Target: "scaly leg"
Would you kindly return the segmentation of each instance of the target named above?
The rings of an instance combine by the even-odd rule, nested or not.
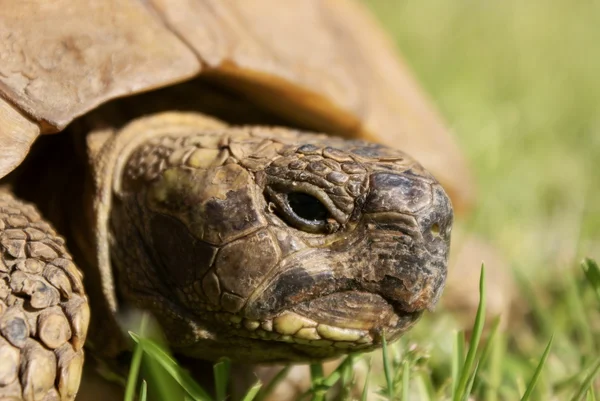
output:
[[[78,390],[84,358],[83,349],[89,321],[89,307],[82,283],[82,275],[72,261],[63,240],[41,216],[33,206],[17,199],[7,191],[1,191],[0,196],[0,399],[48,401],[53,400],[73,400]]]

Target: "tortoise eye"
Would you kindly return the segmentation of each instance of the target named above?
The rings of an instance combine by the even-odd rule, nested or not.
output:
[[[299,192],[294,192],[287,195],[287,202],[290,208],[296,215],[302,219],[312,221],[325,221],[329,216],[329,212],[325,206],[316,198],[307,194]]]
[[[271,188],[267,188],[267,194],[276,207],[277,214],[291,226],[300,230],[311,233],[330,233],[335,231],[339,226],[331,216],[330,212],[324,204],[316,197],[303,192],[279,192]]]

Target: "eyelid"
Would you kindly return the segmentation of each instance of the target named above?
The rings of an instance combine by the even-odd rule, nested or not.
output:
[[[327,231],[328,225],[326,221],[310,220],[305,219],[297,215],[287,201],[287,193],[277,192],[271,188],[267,188],[266,190],[269,197],[283,214],[285,219],[290,221],[288,222],[297,228],[298,228],[311,233],[322,233]]]
[[[281,193],[300,192],[312,196],[321,202],[329,212],[332,217],[340,224],[344,224],[347,219],[347,215],[336,207],[332,200],[321,190],[313,185],[305,182],[295,182],[291,183],[288,181],[280,180],[274,177],[270,179],[271,182],[267,189],[270,193]]]

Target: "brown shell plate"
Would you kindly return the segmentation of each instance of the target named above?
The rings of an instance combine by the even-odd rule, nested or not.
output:
[[[473,194],[472,181],[457,145],[406,68],[397,57],[388,40],[360,5],[348,0],[260,0],[233,2],[213,0],[108,0],[96,2],[58,0],[17,2],[0,0],[0,98],[0,142],[0,176],[7,174],[21,162],[38,133],[58,132],[74,119],[108,100],[173,84],[204,74],[250,96],[256,102],[310,128],[351,137],[358,137],[399,148],[414,156],[443,183],[453,199],[456,209],[462,209],[471,202]]]

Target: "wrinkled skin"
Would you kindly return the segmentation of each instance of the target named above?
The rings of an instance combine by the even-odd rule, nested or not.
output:
[[[181,354],[210,360],[226,355],[236,360],[260,362],[316,359],[378,347],[384,335],[389,342],[410,328],[426,309],[431,309],[440,297],[446,276],[452,217],[451,202],[434,178],[406,154],[382,146],[283,129],[257,127],[221,128],[182,130],[171,127],[156,131],[122,158],[126,160],[117,173],[110,218],[111,254],[121,295],[132,305],[152,312],[161,323],[172,346]]]

